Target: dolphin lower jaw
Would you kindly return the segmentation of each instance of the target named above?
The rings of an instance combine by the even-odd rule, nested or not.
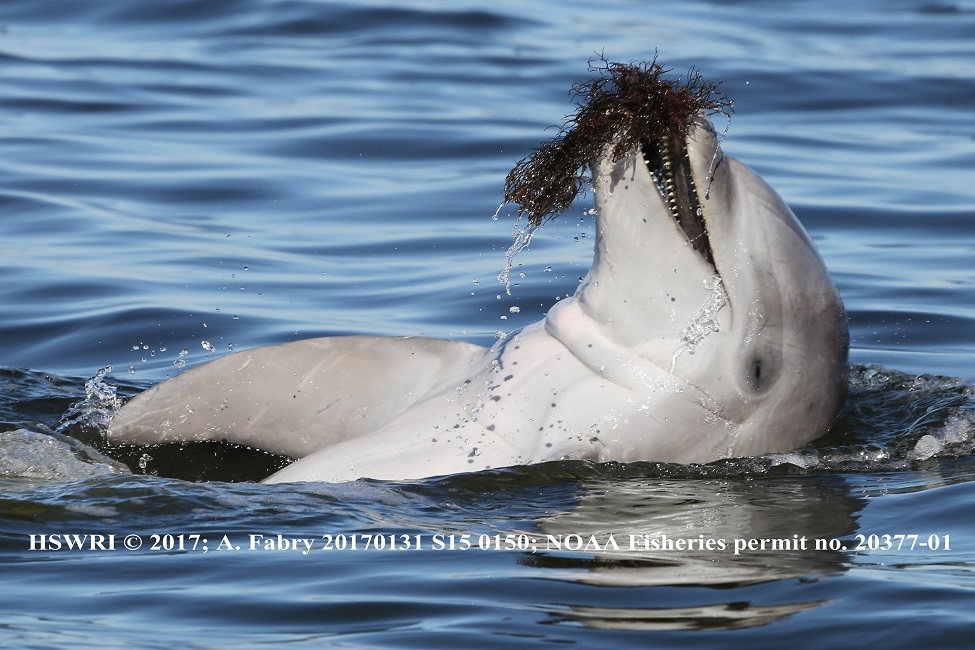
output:
[[[640,151],[635,149],[615,162],[610,152],[593,162],[593,185],[597,215],[593,266],[576,291],[574,298],[595,323],[599,324],[618,345],[633,348],[678,340],[683,326],[708,298],[716,273],[712,264],[693,247],[660,193]],[[672,350],[652,360],[662,367],[669,367]]]

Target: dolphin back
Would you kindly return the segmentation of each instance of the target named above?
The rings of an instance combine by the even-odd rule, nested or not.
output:
[[[106,437],[112,444],[152,444],[193,441],[224,441],[297,458],[374,430],[394,416],[455,379],[483,358],[487,349],[469,343],[417,337],[344,336],[310,339],[238,352],[201,365],[153,387],[130,400],[111,421]]]

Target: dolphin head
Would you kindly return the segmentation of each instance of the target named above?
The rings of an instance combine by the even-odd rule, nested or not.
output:
[[[620,158],[609,148],[591,164],[597,214],[595,263],[572,299],[615,345],[700,392],[702,406],[726,426],[727,437],[711,450],[713,456],[742,456],[793,449],[827,432],[845,398],[847,386],[848,327],[841,298],[809,236],[778,194],[745,165],[723,153],[710,120],[699,113],[686,135],[672,135],[640,143]]]

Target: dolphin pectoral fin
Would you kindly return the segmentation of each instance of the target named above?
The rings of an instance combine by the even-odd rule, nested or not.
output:
[[[145,391],[128,402],[110,424],[107,434],[109,442],[120,444],[152,444],[189,441],[225,441],[297,458],[375,429],[431,392],[462,373],[484,356],[486,349],[469,343],[416,337],[347,336],[311,339],[238,352],[204,364]]]

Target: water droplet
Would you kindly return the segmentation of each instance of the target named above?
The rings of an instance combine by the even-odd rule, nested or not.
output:
[[[215,351],[215,347],[208,341],[205,340],[201,341],[201,346],[206,350],[211,352]]]
[[[509,308],[509,312],[512,313],[520,313],[520,307],[516,306],[513,306]]]

